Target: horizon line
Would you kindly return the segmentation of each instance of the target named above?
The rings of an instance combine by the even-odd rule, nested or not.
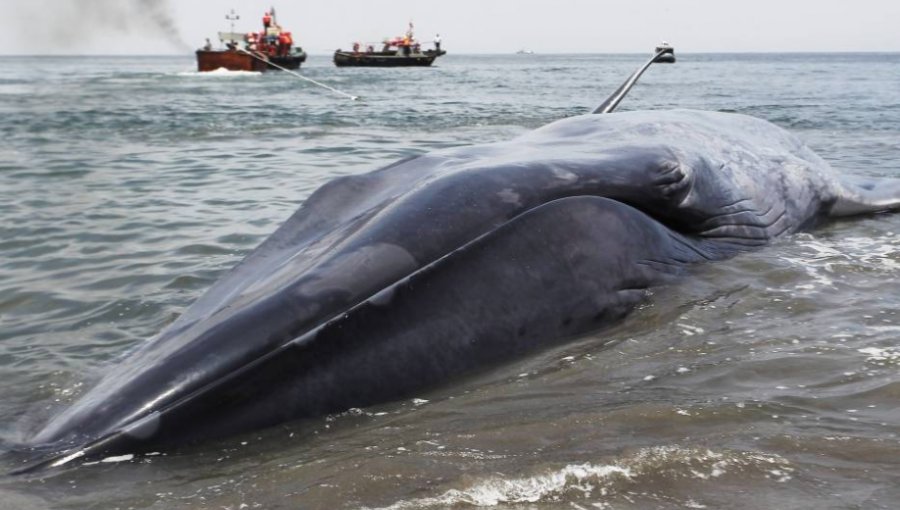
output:
[[[739,54],[749,55],[772,54],[794,54],[798,55],[807,54],[900,54],[900,48],[891,50],[741,50],[719,51],[682,51],[677,53],[684,55],[716,55]],[[58,53],[0,53],[0,57],[141,57],[179,57],[195,56],[194,50],[188,53]],[[523,56],[566,55],[638,55],[653,54],[649,51],[596,52],[580,51],[557,51],[543,52],[535,51]],[[456,53],[448,51],[445,56],[497,56],[518,55],[517,51],[501,52],[484,52]],[[306,53],[310,56],[333,56],[333,51],[324,50]]]

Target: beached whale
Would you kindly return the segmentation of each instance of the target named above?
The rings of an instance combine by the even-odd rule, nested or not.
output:
[[[100,383],[33,437],[34,445],[48,445],[51,465],[251,430],[282,422],[400,398],[466,373],[607,325],[621,318],[646,297],[647,289],[679,275],[688,264],[722,259],[763,246],[779,236],[810,228],[826,218],[894,209],[900,207],[900,180],[841,177],[794,136],[766,121],[737,114],[678,110],[584,115],[560,120],[510,141],[436,151],[360,175],[339,178],[322,186],[268,239],[228,273],[166,330],[111,368]]]

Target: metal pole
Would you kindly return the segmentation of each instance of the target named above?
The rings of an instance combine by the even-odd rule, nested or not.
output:
[[[675,63],[674,48],[663,42],[660,46],[656,47],[653,55],[649,61],[635,71],[618,89],[591,113],[611,113],[617,106],[634,85],[646,69],[652,64],[656,62],[661,63]]]
[[[240,19],[240,16],[236,13],[234,9],[230,9],[230,13],[226,14],[225,19],[230,21],[230,37],[232,38],[231,42],[237,44],[233,37],[234,32],[235,28],[235,21]]]

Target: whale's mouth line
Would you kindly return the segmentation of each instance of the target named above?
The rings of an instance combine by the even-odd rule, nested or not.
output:
[[[248,361],[229,367],[213,379],[154,409],[149,408],[108,432],[79,446],[58,451],[35,464],[14,472],[19,473],[33,472],[46,467],[57,468],[78,459],[87,460],[95,459],[109,452],[110,447],[141,444],[142,439],[139,434],[132,433],[151,420],[158,420],[201,397],[214,391],[234,380],[251,373],[256,368],[288,351],[313,341],[322,330],[333,326],[366,306],[377,306],[399,286],[417,275],[426,273],[447,259],[463,252],[518,219],[548,204],[562,200],[592,197],[612,201],[636,210],[662,225],[673,234],[678,242],[708,261],[712,258],[700,248],[692,245],[686,238],[694,236],[674,230],[652,214],[625,201],[589,194],[575,194],[555,198],[521,210],[489,229],[409,273],[378,289],[351,305],[342,308],[328,317]]]
[[[313,341],[322,330],[333,326],[366,306],[381,306],[398,287],[417,275],[426,273],[449,258],[463,252],[506,226],[546,205],[562,200],[592,197],[611,201],[632,208],[665,227],[676,242],[706,260],[714,258],[699,246],[695,246],[687,240],[697,236],[676,230],[652,213],[626,201],[588,193],[577,193],[558,197],[520,210],[478,235],[447,251],[442,255],[407,273],[352,304],[343,307],[317,322],[312,327],[307,327],[249,360],[224,367],[212,379],[200,384],[180,395],[158,407],[146,407],[126,421],[117,425],[115,429],[75,447],[60,450],[34,465],[27,467],[17,472],[30,472],[46,467],[59,467],[78,459],[85,460],[94,459],[108,452],[111,447],[139,446],[143,439],[132,431],[153,420],[158,420],[241,377],[250,374],[258,367],[290,350],[295,349]],[[72,440],[56,442],[59,448]],[[52,449],[54,444],[49,442],[45,447]]]
[[[148,419],[158,419],[235,379],[250,372],[256,367],[274,358],[288,350],[312,341],[320,331],[337,323],[347,316],[367,305],[376,306],[383,295],[391,293],[395,288],[416,275],[427,271],[436,266],[449,257],[461,252],[519,218],[549,203],[559,200],[591,195],[571,195],[542,203],[530,208],[524,209],[505,221],[442,255],[428,263],[375,291],[366,297],[323,320],[314,326],[252,359],[237,366],[208,382],[200,385],[187,393],[155,409],[150,409],[120,425],[116,429],[78,446],[58,451],[35,463],[12,472],[12,474],[24,474],[47,468],[55,468],[63,466],[77,459],[91,460],[104,454],[103,448],[116,443],[120,440],[140,442],[139,438],[128,433],[138,428]],[[44,446],[49,449],[54,447],[52,443]],[[43,449],[39,446],[32,448]]]

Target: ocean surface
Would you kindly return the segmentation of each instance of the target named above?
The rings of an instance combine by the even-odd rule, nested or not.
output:
[[[617,326],[442,385],[405,400],[152,455],[120,458],[34,476],[0,476],[0,508],[21,509],[243,509],[447,508],[572,509],[722,508],[895,509],[900,495],[900,214],[878,214],[829,224],[728,261],[696,267],[688,278],[654,291],[649,301]],[[370,171],[407,156],[441,148],[509,139],[557,119],[588,113],[649,55],[522,55],[462,56],[450,54],[425,69],[336,69],[325,56],[312,56],[300,72],[361,99],[355,102],[287,74],[195,73],[193,57],[1,57],[0,75],[0,472],[6,473],[24,460],[14,448],[89,388],[116,359],[160,331],[294,212],[315,189],[334,177]],[[900,177],[900,54],[679,55],[678,64],[652,66],[619,110],[689,108],[743,113],[768,120],[798,135],[842,173]]]

